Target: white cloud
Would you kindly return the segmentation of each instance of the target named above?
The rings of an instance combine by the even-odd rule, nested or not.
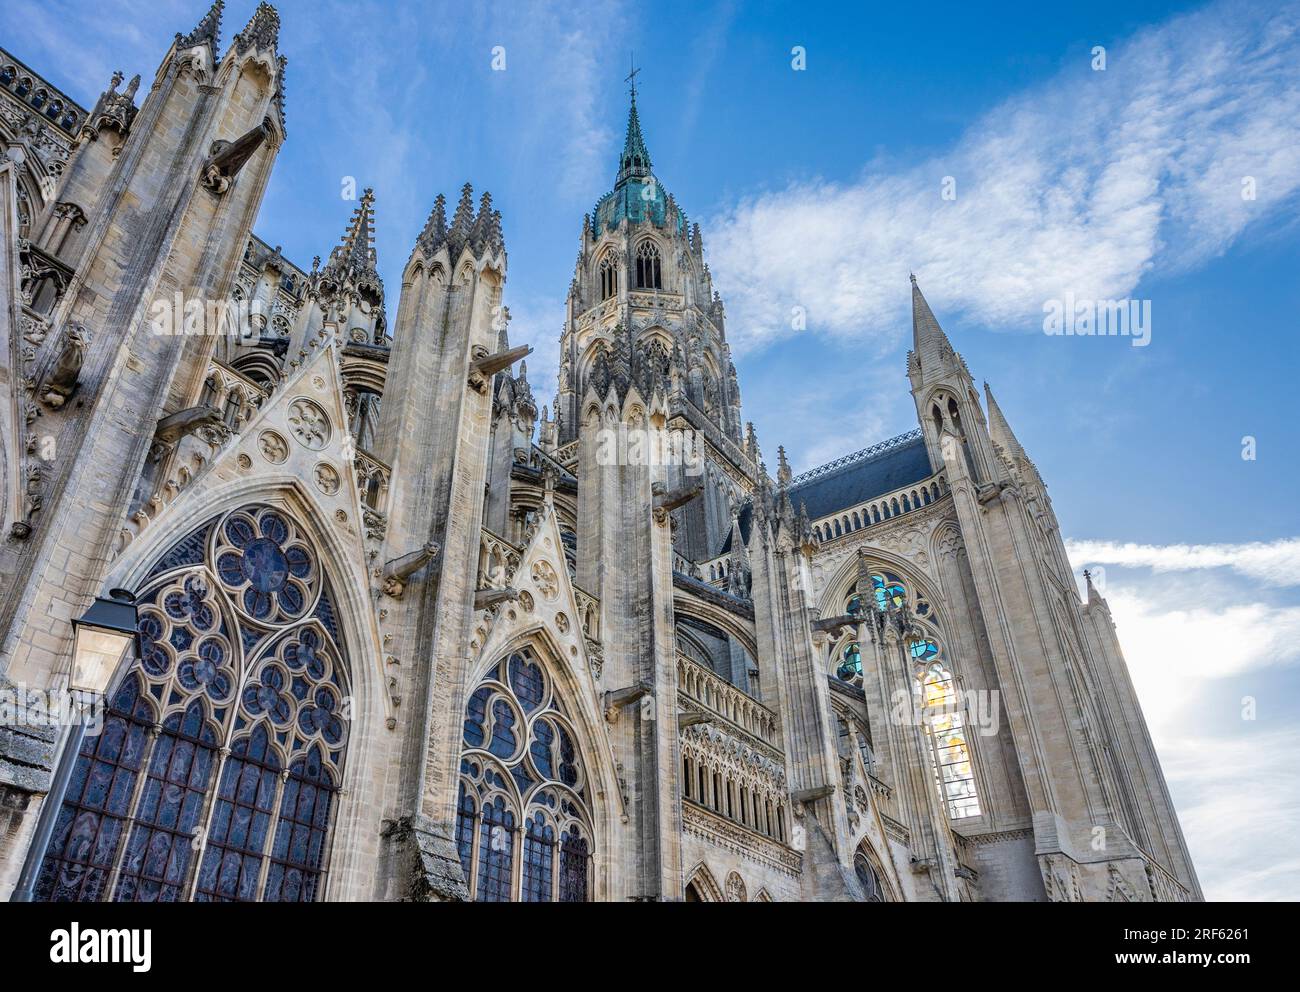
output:
[[[1067,541],[1067,551],[1072,561],[1079,565],[1097,564],[1150,568],[1158,572],[1202,570],[1217,568],[1229,568],[1244,576],[1276,586],[1300,585],[1300,537],[1243,544],[1176,545],[1145,545],[1104,541],[1076,540]]]
[[[1187,709],[1206,691],[1210,682],[1256,670],[1293,664],[1300,658],[1300,607],[1274,607],[1259,603],[1225,606],[1221,608],[1174,606],[1155,600],[1131,587],[1112,589],[1107,597],[1134,685],[1153,735],[1158,740],[1186,729]]]
[[[1300,846],[1295,843],[1293,825],[1300,811],[1300,779],[1293,768],[1300,732],[1293,722],[1294,701],[1268,689],[1278,683],[1277,672],[1300,663],[1300,606],[1248,601],[1256,586],[1218,582],[1206,570],[1224,568],[1277,588],[1300,584],[1300,538],[1265,543],[1204,545],[1141,545],[1104,541],[1068,541],[1068,552],[1075,565],[1101,563],[1148,573],[1125,571],[1122,585],[1112,577],[1106,594],[1133,683],[1160,759],[1205,896],[1213,900],[1293,900],[1300,875]],[[1241,718],[1244,694],[1256,697],[1258,708],[1251,722]]]
[[[1300,189],[1300,38],[1295,4],[1272,10],[1225,4],[1172,20],[1111,48],[1105,72],[1091,72],[1085,51],[1054,80],[1003,104],[973,123],[951,154],[899,171],[874,171],[849,184],[814,181],[748,197],[710,221],[711,266],[729,308],[728,335],[737,349],[754,348],[789,334],[789,308],[804,305],[812,327],[843,338],[892,337],[906,327],[907,271],[915,270],[934,307],[994,325],[1039,328],[1045,301],[1072,292],[1079,298],[1124,298],[1151,268],[1193,267],[1222,252],[1254,220],[1280,216],[1279,207]],[[957,200],[943,201],[939,187],[944,176],[956,178]],[[1247,203],[1240,195],[1244,176],[1254,177],[1258,199]]]
[[[1206,897],[1213,900],[1295,900],[1300,869],[1300,855],[1293,840],[1296,820],[1300,817],[1300,776],[1295,775],[1295,756],[1300,746],[1300,729],[1290,728],[1267,732],[1247,733],[1231,738],[1186,735],[1166,742],[1160,749],[1167,780],[1179,803],[1179,817]]]

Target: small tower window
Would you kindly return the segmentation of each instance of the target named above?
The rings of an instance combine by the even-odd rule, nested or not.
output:
[[[636,287],[641,288],[661,289],[661,257],[657,247],[653,241],[645,240],[638,246],[636,254]]]

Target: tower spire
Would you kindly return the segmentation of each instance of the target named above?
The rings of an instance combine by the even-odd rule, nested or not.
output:
[[[349,224],[342,243],[342,254],[350,262],[356,265],[364,265],[373,263],[374,247],[374,204],[375,200],[373,188],[366,188]]]
[[[988,411],[989,434],[994,443],[1001,448],[1010,459],[1020,458],[1028,462],[1028,457],[999,407],[988,383],[984,382],[984,387]]]
[[[375,196],[372,188],[366,188],[363,192],[359,205],[354,211],[340,244],[331,251],[328,261],[322,273],[328,280],[338,285],[350,282],[359,289],[369,289],[380,302],[383,298],[383,286],[377,271],[377,255],[374,245]]]
[[[247,25],[234,39],[234,46],[241,55],[250,49],[254,49],[270,51],[276,48],[278,41],[278,33],[280,26],[280,18],[275,8],[263,0],[258,6]]]
[[[913,351],[922,369],[932,369],[954,356],[954,349],[939,324],[920,289],[914,274],[910,274],[912,297],[913,334],[914,338]]]
[[[626,78],[630,86],[630,107],[624,147],[620,159],[620,167],[616,183],[616,188],[634,178],[645,178],[651,174],[651,160],[641,129],[636,101],[636,77],[641,70],[633,65],[632,70]]]

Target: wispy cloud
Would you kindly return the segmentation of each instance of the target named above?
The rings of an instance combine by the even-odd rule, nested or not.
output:
[[[1300,747],[1300,729],[1288,728],[1230,738],[1185,735],[1171,740],[1161,750],[1163,764],[1171,789],[1180,799],[1179,816],[1206,897],[1215,900],[1265,900],[1294,901],[1300,870],[1300,854],[1291,840],[1300,811],[1300,777],[1295,776],[1294,757]]]
[[[110,4],[84,5],[73,0],[7,0],[0,8],[0,28],[6,37],[6,47],[16,44],[14,53],[88,109],[106,88],[113,70],[122,70],[128,77],[140,71],[145,88],[171,37],[161,42],[144,26],[163,18],[172,18],[176,30],[188,30],[202,15],[208,4],[189,0],[131,0]],[[75,37],[96,39],[92,44],[77,44],[75,57],[68,57],[70,41]]]
[[[1300,585],[1300,537],[1273,541],[1241,544],[1176,545],[1148,545],[1089,540],[1067,540],[1067,551],[1072,561],[1081,566],[1096,564],[1150,568],[1157,572],[1187,571],[1227,568],[1247,577],[1276,586]]]
[[[1190,705],[1208,691],[1210,682],[1265,669],[1291,666],[1300,661],[1300,607],[1275,607],[1260,603],[1246,603],[1218,608],[1181,605],[1154,596],[1134,585],[1111,589],[1107,596],[1134,684],[1143,705],[1144,715],[1158,741],[1185,730]]]
[[[878,165],[850,184],[814,181],[748,197],[710,221],[711,265],[729,308],[729,336],[738,349],[752,349],[790,334],[790,308],[803,306],[811,328],[843,338],[892,337],[903,329],[907,269],[917,271],[933,305],[996,326],[1040,327],[1044,302],[1072,292],[1079,298],[1124,298],[1151,269],[1183,270],[1217,256],[1251,223],[1283,214],[1277,209],[1300,189],[1300,19],[1295,3],[1271,9],[1227,2],[1168,22],[1110,47],[1105,71],[1092,71],[1086,50],[1054,80],[1005,103],[973,122],[951,154],[896,171]],[[945,175],[955,178],[957,199],[940,198]],[[1257,199],[1242,199],[1243,178],[1253,177]]]
[[[1300,607],[1252,601],[1258,588],[1249,583],[1223,583],[1203,571],[1233,559],[1235,546],[1143,547],[1106,542],[1069,542],[1071,560],[1077,565],[1098,560],[1078,550],[1085,547],[1101,548],[1099,557],[1124,569],[1122,581],[1112,578],[1106,594],[1131,677],[1169,785],[1203,890],[1209,899],[1292,899],[1300,872],[1300,851],[1290,827],[1300,809],[1300,783],[1291,767],[1300,732],[1294,725],[1292,704],[1283,697],[1261,702],[1283,672],[1300,666]],[[1244,695],[1261,701],[1249,720],[1243,708]],[[1276,564],[1257,565],[1262,574],[1278,574]],[[1127,549],[1133,553],[1115,554],[1105,549]]]

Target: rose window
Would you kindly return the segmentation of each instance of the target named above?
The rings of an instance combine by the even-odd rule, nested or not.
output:
[[[303,539],[283,515],[267,507],[254,512],[240,511],[230,515],[218,530],[216,565],[221,584],[234,596],[243,613],[261,622],[286,622],[301,617],[315,597],[317,574],[314,557]]]

